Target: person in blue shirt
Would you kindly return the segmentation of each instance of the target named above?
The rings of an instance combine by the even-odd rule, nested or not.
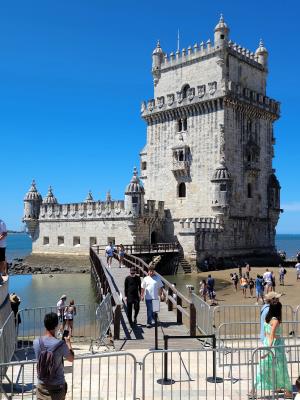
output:
[[[264,326],[266,315],[267,315],[270,308],[270,304],[274,304],[279,303],[279,299],[281,296],[281,294],[274,292],[270,292],[266,294],[264,299],[265,303],[262,307],[260,313],[260,339],[262,344],[264,341],[265,335],[264,330]]]
[[[256,303],[258,306],[259,302],[260,297],[263,303],[264,301],[264,281],[262,276],[258,274],[257,273],[257,277],[255,281],[256,295],[256,299],[257,303]]]

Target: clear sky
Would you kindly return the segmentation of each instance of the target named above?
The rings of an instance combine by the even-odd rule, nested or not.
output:
[[[231,30],[230,38],[254,52],[262,36],[269,53],[269,66],[268,95],[282,102],[282,117],[275,125],[276,147],[275,169],[282,186],[282,206],[285,210],[278,227],[278,233],[300,233],[299,134],[298,98],[300,91],[299,76],[300,54],[299,49],[300,33],[299,21],[300,7],[297,1],[227,1],[163,0],[141,1],[51,0],[1,1],[0,18],[0,145],[1,153],[0,217],[5,220],[10,229],[20,229],[23,209],[23,198],[30,185],[32,178],[36,179],[38,188],[44,197],[51,183],[59,202],[82,201],[91,189],[95,199],[104,199],[109,188],[114,199],[123,199],[124,188],[131,176],[133,165],[139,166],[139,152],[145,144],[146,125],[140,118],[140,102],[153,97],[153,86],[151,72],[151,54],[158,38],[165,52],[176,50],[177,30],[180,30],[180,48],[213,38],[213,30],[222,11]]]

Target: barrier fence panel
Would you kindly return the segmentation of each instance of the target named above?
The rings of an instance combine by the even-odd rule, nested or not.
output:
[[[251,363],[251,379],[252,387],[251,392],[253,396],[249,398],[271,399],[288,399],[293,398],[292,394],[293,386],[296,380],[299,376],[300,368],[299,360],[300,352],[300,346],[291,346],[262,347],[255,349],[252,354]]]
[[[111,294],[110,293],[104,297],[100,305],[97,307],[96,312],[96,330],[98,334],[98,336],[96,336],[95,340],[98,344],[98,349],[102,343],[103,344],[106,345],[104,340],[107,334],[107,333],[111,326],[113,319],[113,314]],[[91,347],[93,350],[92,344],[91,342]]]
[[[251,323],[260,321],[261,305],[222,305],[214,307],[213,312],[212,320],[212,324],[215,329],[223,323],[234,322],[246,322]],[[282,305],[282,321],[294,321],[294,312],[292,307],[288,305]]]
[[[35,338],[43,335],[45,330],[43,321],[45,314],[52,312],[56,313],[57,309],[56,306],[47,306],[49,307],[29,308],[20,310],[19,314],[21,318],[21,322],[18,327],[18,344],[19,348],[28,347]],[[80,304],[76,306],[76,314],[73,321],[73,339],[75,342],[80,341],[88,341],[97,338],[99,334],[96,325],[96,309],[98,305],[96,304],[84,305]]]
[[[131,354],[123,352],[121,353],[105,353],[94,355],[79,356],[75,358],[74,363],[65,362],[65,377],[68,387],[67,400],[94,400],[129,399],[136,400],[136,358]],[[37,374],[36,361],[24,361],[0,365],[0,391],[6,399],[17,399],[24,400],[36,398]]]
[[[229,323],[224,323],[219,326],[216,331],[217,343],[217,348],[251,348],[253,349],[261,346],[262,344],[260,336],[260,322],[233,322]],[[282,335],[285,340],[285,345],[293,345],[300,344],[299,339],[295,333],[299,330],[299,326],[300,322],[292,321],[286,321],[281,323]]]
[[[214,329],[212,325],[212,310],[209,304],[207,303],[198,296],[196,294],[192,293],[192,301],[195,307],[196,311],[196,324],[198,329],[204,334],[209,335],[214,333]]]
[[[0,363],[5,363],[10,361],[11,360],[15,350],[16,342],[16,336],[15,319],[14,314],[12,311],[4,323],[2,329],[0,329]]]

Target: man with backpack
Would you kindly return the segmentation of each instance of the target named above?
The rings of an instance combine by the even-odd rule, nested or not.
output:
[[[67,392],[67,384],[65,381],[63,359],[64,358],[70,362],[74,362],[74,352],[73,352],[70,340],[70,336],[64,337],[64,340],[60,340],[55,337],[55,334],[59,323],[57,313],[50,313],[45,315],[44,321],[45,331],[45,335],[33,341],[33,346],[37,361],[37,373],[38,377],[37,394],[37,400],[64,400]]]

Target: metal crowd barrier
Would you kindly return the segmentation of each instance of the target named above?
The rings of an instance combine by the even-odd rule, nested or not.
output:
[[[46,307],[30,308],[23,309],[19,311],[21,322],[18,327],[18,348],[32,347],[32,342],[35,338],[43,335],[45,330],[43,321],[45,314],[52,312],[56,313],[57,309],[56,306],[50,306]],[[96,309],[99,305],[95,304],[87,305],[80,304],[76,306],[76,314],[73,321],[73,339],[75,342],[82,341],[89,341],[98,337],[99,336],[96,324]]]
[[[0,329],[0,363],[4,363],[9,362],[12,358],[15,350],[16,342],[16,334],[15,319],[14,314],[12,311],[4,323],[2,329]]]
[[[259,399],[285,399],[284,394],[275,392],[277,380],[272,378],[281,371],[282,365],[277,362],[280,358],[280,354],[286,358],[285,366],[287,373],[284,384],[294,382],[299,377],[300,363],[300,346],[291,346],[251,349],[245,348],[233,349],[238,361],[248,358],[248,363],[234,363],[230,366],[220,365],[214,368],[213,360],[217,352],[226,352],[226,349],[203,348],[196,350],[164,350],[150,351],[143,358],[140,364],[132,353],[119,352],[90,355],[76,356],[74,363],[65,362],[65,378],[68,385],[67,400],[107,400],[116,399],[169,400],[173,399],[198,400],[245,400],[253,389]],[[0,374],[4,369],[6,373],[0,375],[0,388],[6,399],[18,400],[35,399],[37,382],[36,369],[36,361],[21,361],[0,365]],[[262,376],[271,377],[269,386],[262,391],[258,384],[258,375],[264,364],[264,356],[270,353],[270,363],[265,367]],[[168,364],[167,377],[164,361],[167,356]]]
[[[137,364],[135,356],[128,353],[123,352],[121,353],[105,353],[93,355],[76,356],[73,365],[65,360],[65,377],[68,387],[67,400],[90,400],[95,399],[108,400],[129,399],[136,400],[136,368]],[[20,400],[35,399],[36,397],[37,376],[36,361],[27,361],[15,362],[7,364],[0,364],[0,399],[2,393],[5,398],[11,400],[16,399]]]
[[[215,333],[215,330],[213,326],[212,319],[213,311],[210,305],[207,303],[194,293],[191,294],[192,303],[194,304],[196,311],[196,323],[197,327],[202,333],[206,335],[210,335]]]
[[[90,348],[93,352],[93,342],[97,342],[98,350],[101,344],[107,347],[107,345],[105,342],[105,338],[108,332],[113,321],[113,314],[111,294],[106,295],[96,310],[96,324],[98,335],[95,340],[91,339],[91,346]]]

